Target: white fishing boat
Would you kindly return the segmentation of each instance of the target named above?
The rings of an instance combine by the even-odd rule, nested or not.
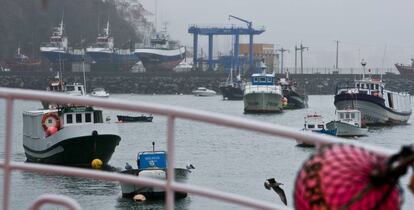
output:
[[[244,104],[244,113],[252,113],[275,112],[282,112],[282,106],[281,99],[283,98],[281,86],[276,83],[275,78],[275,74],[266,74],[266,66],[262,62],[262,73],[256,73],[251,76],[251,82],[247,83],[245,87],[243,96]]]
[[[336,129],[328,129],[324,120],[323,116],[315,113],[316,114],[310,114],[305,116],[304,119],[304,128],[301,130],[308,132],[314,132],[322,134],[332,135],[335,136],[337,131]],[[305,147],[312,147],[316,146],[314,144],[309,142],[305,142],[297,140],[298,146]]]
[[[361,122],[361,112],[357,110],[349,109],[345,109],[347,110],[337,110],[336,113],[336,120],[330,122],[326,124],[327,129],[332,130],[337,130],[336,135],[336,136],[349,137],[359,136],[363,136],[367,135],[368,131],[368,128],[364,127],[363,126]]]
[[[351,84],[339,85],[337,88],[334,103],[337,110],[343,110],[349,108],[355,109],[360,111],[362,116],[362,121],[368,125],[371,124],[406,124],[412,113],[411,106],[410,94],[403,92],[396,92],[385,89],[385,83],[383,83],[381,79],[365,78],[361,80],[356,80]]]
[[[213,90],[208,89],[204,87],[198,87],[197,89],[192,91],[192,93],[196,96],[212,96],[216,95],[216,92]]]
[[[107,92],[106,91],[104,88],[94,88],[90,95],[94,97],[106,98],[109,97],[109,93]]]
[[[28,163],[29,162],[81,166],[89,166],[94,159],[100,159],[105,165],[110,159],[121,139],[116,126],[103,122],[102,111],[86,106],[60,106],[55,109],[28,111],[23,112],[23,144]]]

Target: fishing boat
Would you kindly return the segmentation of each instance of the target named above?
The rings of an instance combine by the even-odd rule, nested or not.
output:
[[[109,93],[103,88],[94,88],[90,95],[90,96],[95,97],[103,98],[107,98],[109,97]]]
[[[234,80],[233,75],[233,69],[230,69],[230,73],[228,77],[226,82],[221,84],[219,88],[223,96],[223,100],[243,100],[243,96],[244,86],[243,86],[240,74],[236,77],[236,80]]]
[[[148,71],[171,71],[185,58],[186,50],[185,46],[180,46],[177,42],[169,40],[169,36],[167,33],[165,28],[163,31],[157,33],[150,41],[150,46],[147,46],[135,49],[134,53],[135,53],[142,62],[147,72]]]
[[[192,91],[193,95],[198,96],[215,96],[216,94],[217,93],[213,90],[208,89],[204,87],[198,87],[197,89]]]
[[[317,133],[329,135],[336,136],[337,130],[335,129],[328,129],[324,120],[323,116],[315,113],[316,114],[310,114],[305,116],[304,119],[304,128],[301,130],[308,132],[315,132]],[[296,146],[307,147],[314,147],[315,145],[311,143],[301,141],[297,140],[298,145]]]
[[[401,64],[399,63],[395,64],[395,66],[399,72],[401,76],[407,76],[411,77],[414,76],[414,59],[411,59],[411,65],[407,65]]]
[[[63,93],[73,96],[84,96],[86,95],[84,85],[79,83],[66,84],[60,79],[58,74],[58,76],[56,76],[54,80],[50,82],[48,88],[47,86],[46,91],[50,91],[54,92]],[[44,109],[47,109],[54,108],[58,107],[58,104],[45,101],[41,101],[42,105]]]
[[[67,63],[78,62],[82,62],[86,59],[84,49],[72,49],[68,47],[68,40],[64,33],[64,24],[62,19],[58,27],[54,27],[49,43],[46,44],[40,47],[41,54],[48,59],[50,63],[55,64]]]
[[[126,71],[131,69],[139,60],[137,56],[129,49],[118,49],[114,48],[114,40],[110,33],[110,25],[108,19],[106,26],[103,30],[103,34],[98,35],[96,43],[93,46],[86,48],[86,55],[92,59],[92,71],[107,71],[122,70]]]
[[[361,122],[361,112],[357,110],[349,109],[345,109],[347,110],[336,110],[336,120],[330,122],[326,124],[327,129],[330,130],[336,130],[336,136],[347,137],[363,136],[367,135],[368,131],[368,128],[364,127]]]
[[[243,101],[244,99],[244,113],[255,113],[278,112],[282,112],[282,103],[281,101],[283,97],[281,87],[280,85],[276,84],[275,74],[266,74],[266,65],[262,62],[261,66],[262,70],[262,73],[258,73],[252,74],[251,78],[251,82],[247,83],[244,90]]]
[[[385,84],[381,79],[369,78],[363,78],[360,80],[356,80],[350,84],[340,84],[337,86],[334,104],[337,110],[343,110],[349,108],[359,110],[361,113],[363,122],[368,125],[377,124],[381,125],[406,124],[411,115],[411,107],[410,94],[405,92],[396,92],[385,89]]]
[[[101,160],[103,164],[107,164],[121,139],[116,126],[103,122],[102,110],[98,110],[88,106],[59,106],[55,109],[51,109],[28,111],[23,112],[23,145],[28,162],[78,166],[90,166],[92,161],[95,159]]]
[[[287,73],[285,78],[281,78],[278,82],[281,86],[283,95],[286,99],[287,100],[287,104],[282,108],[287,109],[298,109],[307,108],[308,106],[308,97],[305,93],[304,91],[299,91],[297,87],[297,83],[289,78],[289,74]]]
[[[126,170],[120,172],[123,174],[127,174],[135,176],[149,178],[165,180],[167,176],[167,153],[164,151],[155,151],[155,144],[153,141],[153,150],[149,151],[139,152],[137,156],[137,168],[133,169],[128,163],[126,166]],[[146,186],[135,185],[133,184],[121,183],[122,196],[127,198],[131,198],[137,195],[142,195],[149,199],[164,198],[165,196],[165,188]],[[191,172],[190,169],[178,168],[174,169],[176,181],[181,182],[185,182],[188,176]],[[187,193],[176,192],[175,195],[176,198],[185,198],[187,195]]]
[[[153,116],[151,115],[147,116],[142,114],[141,116],[133,116],[121,115],[117,115],[118,122],[152,122],[153,118]]]
[[[41,61],[38,59],[29,58],[29,57],[21,52],[21,50],[20,45],[17,49],[17,51],[13,57],[13,59],[6,60],[6,66],[13,71],[21,71],[28,70],[32,71],[36,70],[40,70]]]

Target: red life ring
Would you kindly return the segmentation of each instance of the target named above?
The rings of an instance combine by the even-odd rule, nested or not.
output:
[[[42,116],[42,126],[45,132],[47,132],[47,131],[49,127],[46,123],[49,118],[53,118],[55,122],[56,125],[53,127],[56,127],[57,130],[60,130],[61,126],[60,120],[59,116],[55,113],[52,112],[46,113]]]

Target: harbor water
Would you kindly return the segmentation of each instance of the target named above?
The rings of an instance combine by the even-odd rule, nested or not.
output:
[[[273,177],[284,184],[282,187],[286,193],[289,206],[293,208],[293,188],[296,175],[302,164],[316,150],[311,148],[298,148],[294,140],[286,139],[202,123],[178,119],[176,124],[175,143],[176,154],[175,163],[177,167],[184,167],[188,164],[193,164],[196,169],[191,173],[187,182],[191,184],[243,195],[249,197],[256,198],[277,204],[283,204],[274,192],[265,189],[263,184],[266,179]],[[59,194],[68,196],[78,201],[84,209],[164,209],[165,202],[161,201],[152,201],[137,203],[127,199],[121,198],[121,189],[119,183],[71,177],[49,175],[16,171],[12,173],[11,194],[11,210],[27,209],[32,202],[39,196],[43,194]],[[197,97],[190,95],[142,95],[125,94],[121,95],[111,95],[111,98],[158,103],[216,112],[228,115],[241,117],[264,122],[292,127],[298,130],[303,129],[304,115],[316,113],[323,115],[327,122],[334,118],[333,96],[309,96],[309,109],[295,110],[287,110],[280,114],[243,115],[243,101],[223,101],[221,96],[207,97]],[[121,170],[127,161],[136,169],[136,156],[139,151],[152,150],[151,142],[155,141],[157,150],[166,150],[166,139],[167,121],[165,117],[155,115],[152,123],[117,123],[122,139],[115,151],[109,164]],[[403,145],[414,143],[413,135],[414,129],[412,117],[407,125],[388,127],[369,128],[369,136],[349,140],[380,146],[397,150]],[[12,160],[22,162],[26,160],[22,144],[22,111],[38,109],[42,106],[40,102],[22,101],[15,101],[14,110],[13,129],[13,151]],[[244,209],[239,206],[225,203],[189,194],[187,198],[176,201],[176,209]],[[411,192],[407,188],[409,177],[405,176],[400,183],[404,191],[404,204],[402,209],[412,209],[414,202]],[[138,115],[142,113],[133,113],[117,110],[109,110],[105,109],[103,115],[112,117],[110,123],[115,123],[117,114],[128,115]],[[1,100],[0,109],[4,113],[0,115],[0,135],[4,140],[5,115],[4,111],[5,103]],[[1,156],[3,160],[4,141],[0,141]],[[48,206],[43,209],[61,209],[55,206]],[[0,171],[0,179],[3,179],[3,171]],[[0,184],[1,190],[4,184],[1,180]]]

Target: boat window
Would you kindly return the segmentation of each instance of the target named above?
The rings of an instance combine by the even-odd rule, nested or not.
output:
[[[309,123],[308,128],[312,129],[316,127],[314,126],[316,125],[310,124]]]
[[[340,113],[340,119],[343,119],[344,117],[344,113]]]
[[[76,114],[76,123],[82,123],[82,114],[78,113],[80,114]]]
[[[350,117],[349,113],[346,113],[346,119],[349,119]]]
[[[82,90],[81,87],[78,87],[78,91],[81,91]]]
[[[264,77],[260,77],[260,82],[266,82],[266,78]]]
[[[86,113],[85,116],[85,122],[88,123],[92,122],[91,119],[91,113]]]
[[[371,85],[371,89],[374,89],[374,86],[376,85],[372,84]]]
[[[360,84],[358,82],[356,85],[357,88],[360,88]]]
[[[351,113],[351,119],[355,119],[355,113]]]
[[[267,80],[267,82],[272,82],[272,78],[270,77],[268,77]]]
[[[376,84],[375,87],[376,90],[379,90],[379,84]]]
[[[254,77],[254,82],[258,82],[258,78],[256,77]]]
[[[319,124],[318,127],[318,128],[322,128],[323,130],[324,126],[323,124]]]
[[[66,117],[66,123],[68,124],[72,124],[73,122],[73,118],[72,114],[67,114]]]
[[[67,86],[66,89],[68,91],[74,91],[75,90],[74,86]]]

